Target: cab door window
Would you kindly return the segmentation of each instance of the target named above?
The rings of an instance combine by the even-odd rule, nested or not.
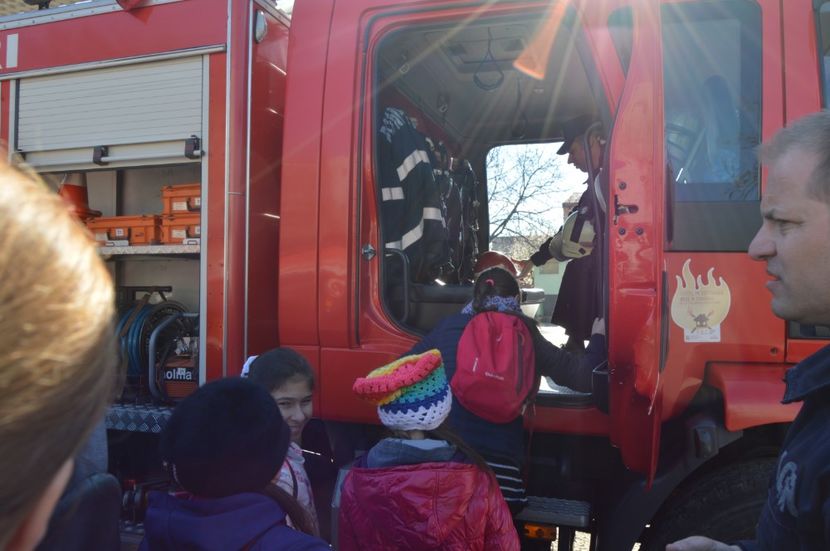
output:
[[[760,173],[756,150],[760,142],[761,120],[761,24],[759,7],[753,3],[726,0],[718,3],[719,9],[713,11],[711,2],[672,4],[663,7],[664,111],[665,122],[666,184],[671,203],[667,226],[669,249],[674,250],[701,251],[745,251],[760,222],[758,211]]]

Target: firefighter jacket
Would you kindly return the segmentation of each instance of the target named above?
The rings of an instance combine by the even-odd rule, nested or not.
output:
[[[430,163],[427,144],[424,136],[417,131],[405,113],[401,109],[387,108],[384,112],[378,132],[378,147],[380,175],[381,224],[385,248],[402,250],[409,260],[411,281],[424,283],[433,281],[450,262],[447,228],[443,214],[441,194]]]
[[[357,466],[351,469],[344,480],[340,502],[338,551],[519,551],[519,541],[509,510],[492,475],[475,465],[438,457],[442,449],[417,450],[398,439],[385,439],[373,448],[366,457],[382,456],[382,460],[371,464],[393,463],[382,467]],[[425,454],[434,456],[438,461],[418,462]],[[455,450],[442,441],[430,440],[444,444],[444,449]],[[378,446],[388,448],[379,453]]]
[[[825,347],[788,371],[785,378],[787,387],[782,403],[803,402],[802,408],[789,429],[780,454],[776,471],[771,478],[767,500],[758,523],[755,541],[739,542],[739,546],[746,551],[796,549],[802,551],[830,550],[830,347]]]

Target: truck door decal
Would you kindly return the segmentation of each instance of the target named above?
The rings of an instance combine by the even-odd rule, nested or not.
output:
[[[690,268],[691,259],[687,258],[682,268],[682,276],[675,275],[677,287],[673,296],[671,306],[671,315],[673,322],[684,330],[684,342],[690,343],[701,342],[721,342],[720,326],[728,314],[731,306],[731,293],[728,285],[722,277],[717,277],[717,283],[713,277],[714,267],[710,267],[707,273],[707,280],[704,284],[700,273],[695,277]]]

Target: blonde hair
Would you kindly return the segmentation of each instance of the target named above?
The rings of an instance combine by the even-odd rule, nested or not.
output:
[[[36,178],[0,162],[0,549],[5,548],[16,529],[38,500],[61,466],[77,451],[113,396],[119,378],[116,371],[113,331],[114,295],[111,278],[87,232],[61,199]]]

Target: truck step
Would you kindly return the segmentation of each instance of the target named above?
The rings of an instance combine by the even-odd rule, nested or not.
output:
[[[578,528],[588,528],[590,524],[591,514],[589,502],[534,496],[528,496],[528,505],[516,517],[520,521]]]

